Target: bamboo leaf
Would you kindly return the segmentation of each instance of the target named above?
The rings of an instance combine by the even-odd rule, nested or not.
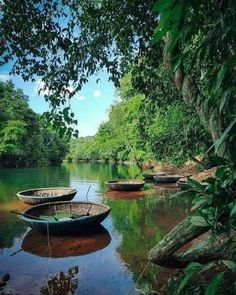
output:
[[[236,202],[234,202],[233,208],[231,210],[230,216],[231,218],[235,216],[236,216]]]
[[[212,279],[208,285],[207,289],[205,294],[208,295],[213,295],[217,294],[218,289],[223,280],[224,275],[221,271],[221,273],[219,273]]]
[[[183,190],[184,191],[180,191],[171,196],[170,198],[174,198],[182,196],[186,196],[189,195],[189,191]]]
[[[172,6],[174,1],[172,0],[158,0],[154,5],[154,11],[159,12],[161,12],[171,7]]]
[[[191,211],[198,209],[198,208],[204,204],[205,204],[209,201],[205,198],[203,199],[202,199],[195,203],[193,207],[192,206]]]
[[[181,294],[181,292],[185,286],[186,286],[193,276],[202,266],[201,264],[196,262],[193,262],[189,264],[184,270],[184,271],[186,274],[184,278],[182,280],[178,288],[177,293],[177,294]]]
[[[236,123],[236,119],[235,118],[225,130],[220,137],[216,142],[215,145],[215,147],[216,153],[223,142],[224,142],[227,136],[235,124]]]
[[[222,262],[228,267],[226,268],[232,269],[230,270],[236,269],[236,263],[230,260],[222,260]]]
[[[188,182],[192,188],[197,189],[195,190],[203,192],[205,189],[205,185],[204,185],[197,181],[191,178],[190,179],[189,177]]]

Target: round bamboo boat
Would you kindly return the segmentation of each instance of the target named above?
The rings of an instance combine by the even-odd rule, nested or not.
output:
[[[155,181],[161,183],[176,183],[179,179],[184,177],[183,175],[173,174],[169,174],[167,173],[163,175],[155,175],[154,178]]]
[[[154,176],[161,176],[170,175],[177,174],[174,172],[151,172],[147,173],[149,172],[145,172],[142,174],[144,178],[150,180],[154,180]]]
[[[69,188],[63,187],[55,187],[53,188],[40,188],[30,189],[18,192],[17,195],[18,198],[25,203],[29,204],[34,205],[45,203],[61,201],[68,201],[72,200],[77,192],[76,189]]]
[[[84,232],[90,228],[95,227],[101,223],[109,214],[111,210],[111,208],[105,205],[96,203],[88,202],[56,202],[52,203],[48,203],[34,206],[30,208],[23,212],[24,216],[21,215],[22,220],[30,227],[34,230],[45,234],[49,233],[51,235],[70,235],[75,234],[80,232]],[[70,215],[73,217],[64,217],[60,219],[55,219],[55,216]]]
[[[92,230],[82,234],[78,236],[50,236],[50,250],[48,246],[47,236],[38,233],[32,230],[29,231],[24,238],[21,246],[24,251],[31,254],[42,257],[63,258],[65,257],[80,256],[95,252],[105,248],[109,245],[111,241],[111,237],[108,231],[100,224],[98,227]]]
[[[125,180],[113,180],[106,182],[106,184],[110,190],[123,191],[137,191],[141,189],[144,186],[145,182],[145,181],[134,179],[129,179]]]

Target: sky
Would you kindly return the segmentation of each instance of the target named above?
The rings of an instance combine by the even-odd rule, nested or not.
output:
[[[112,82],[108,80],[108,72],[102,71],[95,76],[91,76],[88,82],[83,87],[71,100],[71,108],[75,115],[74,118],[78,120],[78,124],[79,136],[90,136],[95,134],[100,124],[108,119],[108,111],[115,98],[115,88]],[[17,88],[21,88],[29,98],[29,105],[35,112],[40,114],[49,109],[48,104],[44,101],[43,96],[39,96],[37,91],[41,83],[40,79],[34,83],[30,82],[24,82],[20,76],[10,76],[9,74],[11,67],[10,63],[1,67],[0,68],[0,81],[12,80],[12,81]],[[98,83],[95,82],[99,79]]]

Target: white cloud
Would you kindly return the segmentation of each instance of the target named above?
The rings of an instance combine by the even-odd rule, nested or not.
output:
[[[10,76],[7,74],[0,74],[0,80],[6,82],[4,81],[10,80]]]
[[[93,97],[100,97],[102,94],[100,90],[96,89],[93,94]]]
[[[35,82],[34,92],[35,94],[44,95],[48,95],[49,93],[49,89],[46,87],[45,89],[45,84],[41,79]],[[69,87],[65,87],[66,90],[70,93],[72,93],[75,89],[71,86],[67,86]],[[40,94],[38,93],[41,88]],[[82,100],[83,100],[83,98],[79,99]]]
[[[77,97],[77,99],[83,101],[81,100],[86,100],[86,97],[82,95],[81,95]]]
[[[39,80],[35,82],[34,92],[35,94],[44,95],[48,95],[49,91],[48,92],[48,88],[44,89],[45,85],[43,81],[41,80]],[[40,94],[38,93],[41,88],[42,90],[41,89]]]

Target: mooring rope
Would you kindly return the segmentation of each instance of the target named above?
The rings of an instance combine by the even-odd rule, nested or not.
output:
[[[141,273],[138,278],[136,282],[137,283],[138,283],[140,279],[143,275],[148,267],[151,263],[151,261],[148,261]],[[135,286],[133,286],[127,294],[128,295],[130,295],[133,291],[135,288]]]
[[[91,186],[92,185],[90,185],[87,192],[85,197],[86,197],[87,202],[89,202],[88,198],[88,194],[90,190]]]
[[[49,256],[47,265],[46,276],[45,274],[46,278],[46,283],[48,291],[50,295],[53,295],[53,292],[52,294],[48,283],[48,277],[49,267],[51,259],[51,249],[50,240],[49,225],[49,221],[47,221],[47,241],[49,252]]]

